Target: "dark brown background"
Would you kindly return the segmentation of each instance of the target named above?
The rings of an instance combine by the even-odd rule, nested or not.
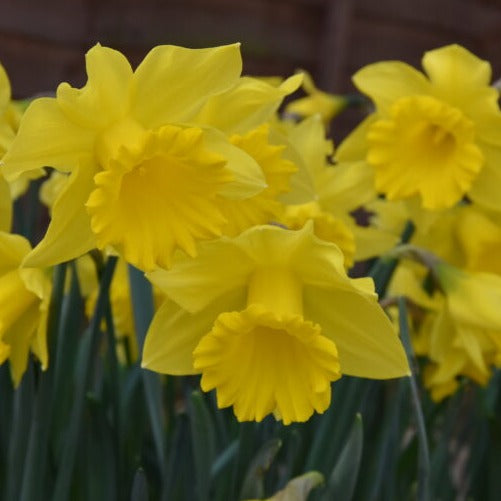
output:
[[[323,88],[335,92],[351,91],[350,75],[361,66],[377,60],[401,59],[418,66],[423,51],[453,42],[460,43],[480,56],[492,62],[495,80],[501,76],[501,1],[485,0],[170,0],[0,0],[0,59],[10,75],[14,96],[19,98],[54,90],[59,82],[68,81],[74,85],[85,83],[84,52],[97,42],[121,49],[136,65],[153,45],[165,43],[196,47],[210,46],[237,41],[242,42],[244,73],[289,75],[297,68],[309,69]]]

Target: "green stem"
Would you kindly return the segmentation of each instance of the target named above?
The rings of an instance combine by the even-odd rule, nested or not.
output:
[[[404,345],[411,370],[410,383],[411,393],[416,419],[419,448],[418,465],[418,486],[417,499],[420,501],[428,501],[431,499],[430,494],[430,458],[426,428],[419,395],[415,374],[416,362],[410,339],[406,301],[405,297],[400,297],[398,302],[399,310],[399,324],[402,341]]]

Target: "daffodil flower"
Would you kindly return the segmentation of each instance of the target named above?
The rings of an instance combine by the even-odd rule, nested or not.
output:
[[[348,100],[346,97],[324,92],[317,88],[310,74],[302,69],[301,73],[303,76],[303,88],[307,96],[292,101],[286,107],[286,112],[297,115],[301,117],[307,117],[319,114],[322,118],[323,122],[327,124],[336,116],[344,110],[348,104]]]
[[[47,318],[51,287],[50,281],[43,270],[38,269],[20,268],[22,261],[31,249],[29,242],[22,236],[0,232],[0,364],[8,358],[13,382],[15,386],[19,384],[27,366],[30,350],[37,356],[41,363],[44,370],[47,366],[48,360],[46,341]]]
[[[413,341],[416,354],[428,357],[430,362],[426,367],[424,373],[424,382],[434,400],[438,401],[451,394],[458,388],[458,376],[466,376],[482,385],[487,384],[492,374],[492,367],[501,367],[501,311],[499,307],[501,299],[501,277],[490,273],[464,271],[446,263],[437,261],[432,270],[440,288],[431,295],[426,294],[421,286],[426,270],[421,266],[400,265],[393,279],[390,290],[392,294],[404,294],[425,310],[425,315],[418,323]]]
[[[171,270],[158,269],[146,275],[169,298],[156,313],[146,338],[142,366],[167,374],[202,374],[201,384],[204,391],[216,389],[219,408],[232,406],[239,421],[260,420],[272,412],[286,423],[307,420],[314,411],[324,412],[329,405],[331,396],[330,384],[344,374],[374,378],[393,378],[409,374],[407,359],[397,335],[378,302],[371,279],[349,279],[345,272],[342,253],[336,245],[319,240],[313,233],[312,223],[294,232],[270,225],[254,227],[233,239],[223,238],[201,245],[198,257],[191,261],[180,256]]]
[[[375,199],[377,195],[374,189],[372,169],[363,162],[350,162],[334,165],[328,164],[328,159],[333,153],[333,146],[331,141],[325,139],[325,130],[318,114],[308,118],[288,131],[288,138],[302,159],[305,170],[309,177],[313,192],[310,200],[302,203],[296,203],[290,198],[281,222],[291,229],[300,229],[309,219],[314,222],[315,234],[320,238],[334,243],[340,247],[345,257],[345,267],[350,268],[356,260],[363,260],[381,254],[395,245],[398,239],[392,234],[376,228],[358,226],[350,213],[356,209]]]
[[[64,83],[58,87],[56,98],[36,99],[25,113],[18,135],[4,159],[4,172],[9,181],[26,174],[37,177],[41,166],[50,166],[70,176],[53,204],[51,222],[44,238],[25,261],[28,266],[52,264],[76,257],[95,247],[116,249],[130,262],[143,269],[151,269],[158,265],[169,267],[174,250],[180,248],[193,257],[197,240],[218,237],[227,221],[216,204],[217,197],[246,198],[262,191],[266,186],[261,169],[252,157],[233,145],[222,132],[192,121],[211,97],[233,87],[239,79],[241,64],[238,44],[207,49],[188,49],[172,46],[158,46],[149,53],[135,71],[120,52],[96,44],[86,55],[88,82],[81,90]]]
[[[340,160],[363,159],[375,169],[375,188],[390,200],[419,197],[422,207],[433,210],[451,207],[467,195],[477,203],[495,210],[501,210],[501,203],[497,188],[501,182],[501,114],[498,104],[499,92],[490,86],[491,68],[488,62],[481,60],[459,45],[451,45],[424,53],[422,63],[426,76],[405,63],[395,61],[374,63],[363,68],[354,75],[353,80],[356,86],[374,101],[376,109],[340,146],[337,156]]]

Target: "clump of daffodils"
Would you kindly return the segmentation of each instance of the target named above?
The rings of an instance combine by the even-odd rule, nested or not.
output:
[[[34,99],[20,121],[13,111],[7,77],[0,71],[0,152],[3,156],[0,180],[0,224],[4,267],[0,271],[0,362],[10,359],[12,378],[17,385],[27,365],[30,350],[46,367],[49,359],[45,338],[49,294],[48,267],[74,259],[89,318],[98,298],[97,262],[116,255],[121,259],[109,292],[114,332],[129,348],[120,359],[125,365],[140,357],[145,368],[169,375],[200,374],[203,391],[215,390],[219,408],[232,407],[238,421],[262,420],[271,413],[285,424],[304,421],[330,407],[331,385],[343,375],[382,379],[409,376],[409,365],[396,329],[379,304],[373,279],[348,276],[356,263],[382,257],[380,264],[403,254],[391,251],[399,243],[404,226],[412,225],[411,245],[441,258],[443,264],[432,269],[438,285],[427,290],[425,272],[399,264],[389,293],[407,296],[422,312],[414,332],[415,352],[428,358],[424,381],[436,400],[454,392],[461,375],[484,385],[501,362],[501,320],[491,297],[498,297],[501,266],[494,255],[501,247],[501,207],[499,189],[501,150],[501,114],[489,64],[456,44],[425,53],[422,72],[400,62],[379,62],[363,68],[353,76],[356,87],[374,102],[374,110],[336,149],[328,136],[327,123],[351,101],[320,91],[306,72],[276,81],[243,76],[239,44],[194,50],[164,44],[150,51],[135,71],[121,52],[97,44],[86,54],[87,82],[81,89],[62,82],[54,96]],[[14,186],[45,176],[39,196],[50,212],[50,222],[42,240],[35,245],[10,232]],[[132,315],[128,269],[138,267],[156,287],[156,311],[142,350],[140,354]],[[309,96],[291,101],[282,115],[283,100],[302,86]],[[12,293],[20,297],[14,306],[6,303]],[[367,221],[360,225],[360,208]]]

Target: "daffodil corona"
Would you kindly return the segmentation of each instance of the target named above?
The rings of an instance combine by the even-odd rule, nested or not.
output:
[[[321,413],[329,406],[331,395],[330,384],[344,374],[378,378],[400,377],[409,373],[407,361],[397,335],[379,305],[370,279],[349,279],[344,270],[342,253],[336,245],[319,240],[313,233],[312,224],[307,224],[302,230],[292,231],[273,226],[257,226],[232,239],[224,238],[202,245],[198,257],[192,260],[179,256],[171,270],[157,270],[146,275],[169,297],[157,312],[148,333],[143,354],[143,366],[162,373],[181,374],[202,373],[201,387],[206,391],[216,389],[219,407],[232,406],[239,421],[260,420],[272,413],[286,423],[307,420],[314,411]]]

